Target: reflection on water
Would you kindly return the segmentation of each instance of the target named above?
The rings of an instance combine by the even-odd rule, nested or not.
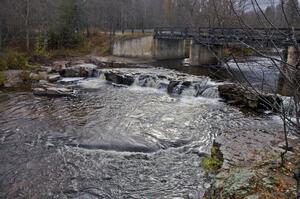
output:
[[[202,153],[207,153],[212,142],[216,135],[229,131],[233,131],[270,128],[269,121],[264,118],[245,116],[237,109],[220,102],[218,98],[196,97],[186,94],[179,96],[169,96],[166,91],[153,88],[143,88],[136,84],[128,88],[111,85],[101,78],[82,80],[78,87],[80,91],[78,98],[55,98],[37,97],[25,92],[0,93],[0,161],[0,198],[173,198],[177,197],[188,198],[199,198],[203,195],[209,181],[205,173],[201,168]],[[160,74],[162,70],[156,69],[151,69],[153,73]],[[130,69],[139,73],[142,69]]]

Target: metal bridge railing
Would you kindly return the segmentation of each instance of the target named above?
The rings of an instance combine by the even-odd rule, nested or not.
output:
[[[273,43],[280,45],[286,45],[293,42],[292,39],[294,38],[300,42],[300,29],[296,29],[278,28],[279,29],[271,28],[254,28],[250,29],[238,28],[213,28],[205,27],[193,28],[171,27],[160,27],[154,29],[154,38],[169,39],[192,39],[199,43],[212,44],[220,44],[236,42],[253,43],[253,42],[260,43],[264,44]]]

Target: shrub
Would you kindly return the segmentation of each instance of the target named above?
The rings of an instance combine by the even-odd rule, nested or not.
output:
[[[80,31],[82,23],[81,18],[81,14],[80,5],[78,5],[78,2],[74,1],[63,1],[62,6],[61,4],[62,10],[62,12],[60,18],[60,23],[53,29],[48,32],[48,46],[50,49],[67,48],[74,48],[79,46],[83,40],[81,34],[80,36]]]
[[[255,53],[254,52],[252,49],[248,48],[232,47],[230,48],[226,48],[224,51],[224,57],[229,57],[230,55],[234,55],[236,57],[242,57],[251,56]]]
[[[1,57],[0,55],[0,71],[6,70],[7,68],[6,63],[4,59],[4,58],[3,54]]]
[[[64,27],[60,30],[52,30],[48,31],[47,37],[48,41],[48,46],[46,46],[50,49],[69,48],[73,48],[77,47],[82,43],[83,39],[79,32],[74,31],[76,30],[71,30],[67,28]]]
[[[60,47],[60,38],[59,34],[55,32],[55,31],[51,29],[51,30],[48,31],[47,36],[47,45],[48,45],[47,47],[51,49],[56,49]]]
[[[27,57],[24,54],[13,51],[11,51],[11,50],[7,52],[6,57],[6,63],[7,69],[16,70],[25,70],[29,68],[28,61]]]
[[[224,158],[223,160],[223,155],[220,149],[220,145],[215,142],[214,141],[211,151],[211,156],[209,157],[204,158],[203,162],[202,160],[202,165],[205,170],[210,171],[215,171],[220,170],[223,164]]]
[[[25,70],[29,68],[28,61],[28,59],[25,54],[19,53],[15,51],[8,49],[0,56],[0,70],[8,70],[6,69],[15,70]]]

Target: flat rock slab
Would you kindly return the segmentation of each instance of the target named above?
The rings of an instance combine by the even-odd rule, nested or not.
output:
[[[86,78],[80,77],[72,77],[74,78],[70,77],[68,78],[64,78],[58,81],[58,83],[65,84],[73,84],[85,79]]]
[[[51,74],[49,75],[48,76],[48,81],[52,83],[56,82],[62,77],[58,74]]]
[[[33,89],[33,93],[34,95],[43,96],[56,97],[71,96],[75,96],[76,92],[75,94],[74,90],[68,88],[52,87],[49,87],[45,88],[35,88]]]

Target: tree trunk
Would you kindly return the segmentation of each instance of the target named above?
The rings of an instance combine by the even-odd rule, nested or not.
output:
[[[296,188],[297,192],[297,199],[300,199],[300,160],[298,163],[298,167],[295,172],[294,175],[295,178],[297,182],[297,190]]]
[[[89,25],[86,25],[86,37],[89,38],[90,36],[90,34]]]
[[[2,28],[0,23],[0,52],[2,48]]]
[[[30,48],[30,38],[29,25],[29,21],[30,5],[30,0],[26,0],[26,7],[25,22],[26,38],[26,48],[28,52]]]

